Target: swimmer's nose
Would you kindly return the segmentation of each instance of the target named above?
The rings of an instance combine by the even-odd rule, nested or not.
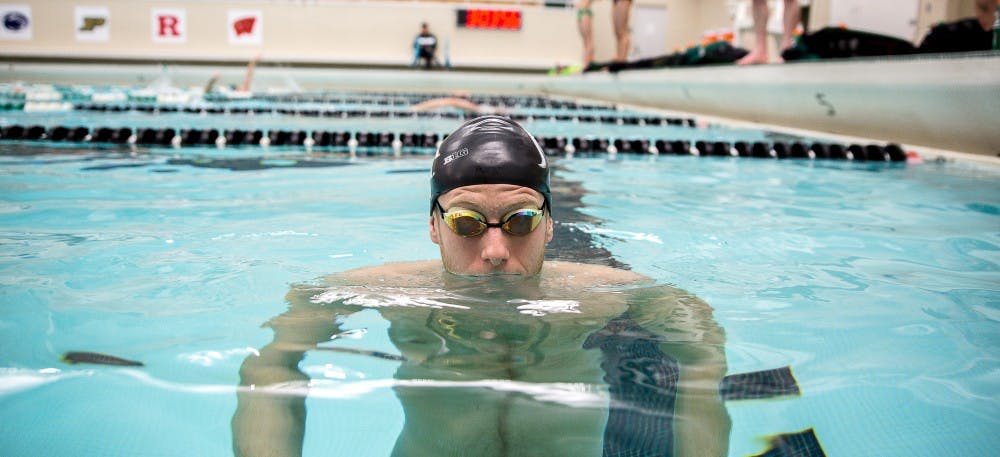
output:
[[[510,253],[507,243],[507,238],[498,227],[489,227],[483,235],[481,256],[483,260],[488,262],[495,267],[500,265],[509,259]]]

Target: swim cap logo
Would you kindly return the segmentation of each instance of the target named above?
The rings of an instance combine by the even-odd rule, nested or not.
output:
[[[542,148],[540,146],[535,138],[531,135],[531,139],[536,148],[536,150],[539,154],[540,158],[540,163],[536,164],[543,169],[547,168],[547,160]]]
[[[466,156],[470,153],[467,147],[460,150],[447,156],[443,160],[442,165],[446,165],[453,161]]]

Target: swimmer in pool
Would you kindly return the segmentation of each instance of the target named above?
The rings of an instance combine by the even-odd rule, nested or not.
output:
[[[243,82],[238,86],[232,85],[229,89],[238,93],[248,94],[251,92],[252,82],[256,64],[260,59],[261,55],[259,53],[249,60],[245,70],[245,74]],[[208,94],[218,90],[216,86],[221,75],[219,72],[215,72],[211,76],[203,90],[203,94]]]
[[[243,362],[237,408],[232,421],[234,452],[238,455],[301,455],[305,431],[306,374],[297,366],[308,351],[334,347],[352,313],[375,308],[390,324],[388,335],[400,356],[379,355],[398,364],[393,389],[405,413],[405,423],[396,440],[393,456],[599,456],[603,455],[720,456],[727,454],[730,421],[718,389],[726,369],[723,333],[713,319],[711,308],[697,297],[676,288],[654,284],[641,274],[605,266],[544,260],[545,245],[554,237],[548,160],[532,136],[512,120],[497,116],[483,116],[464,123],[441,144],[432,164],[429,227],[430,240],[439,246],[440,260],[396,263],[338,273],[313,284],[294,286],[287,296],[289,310],[267,322],[275,339]]]
[[[496,114],[503,115],[505,111],[501,108],[478,104],[472,101],[467,93],[457,92],[450,97],[439,97],[426,100],[411,106],[411,110],[417,112],[431,111],[443,108],[456,108],[467,114],[480,116],[485,115]]]

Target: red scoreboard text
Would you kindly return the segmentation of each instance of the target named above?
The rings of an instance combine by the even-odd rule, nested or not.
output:
[[[500,10],[478,9],[459,9],[457,12],[457,25],[462,28],[485,29],[512,30],[520,30],[522,23],[521,14],[520,10]]]

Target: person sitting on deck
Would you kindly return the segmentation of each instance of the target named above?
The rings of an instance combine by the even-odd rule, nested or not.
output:
[[[421,25],[420,32],[414,40],[415,57],[414,64],[418,62],[422,61],[425,69],[431,69],[433,65],[437,64],[435,55],[438,42],[436,36],[429,31],[429,25],[424,21]]]

